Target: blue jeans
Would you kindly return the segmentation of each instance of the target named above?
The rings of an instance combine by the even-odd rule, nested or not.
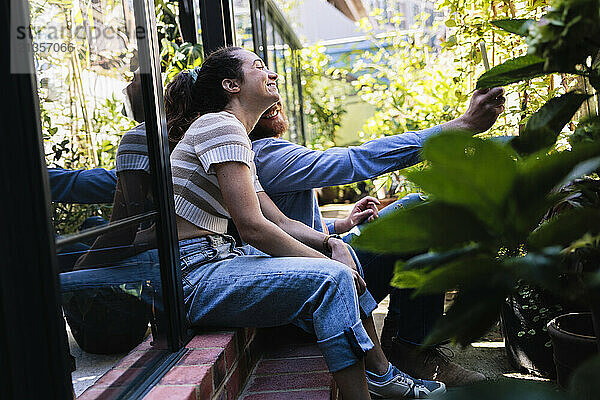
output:
[[[163,323],[159,262],[157,250],[150,250],[127,259],[117,262],[114,266],[73,271],[59,274],[64,312],[74,337],[81,348],[88,352],[100,354],[126,353],[142,341],[150,319],[152,323],[155,342],[160,329],[156,326]],[[155,313],[150,313],[151,308]]]
[[[189,323],[196,327],[271,327],[292,323],[315,335],[330,371],[335,372],[356,363],[373,345],[361,322],[361,313],[369,316],[377,305],[368,291],[358,297],[350,270],[339,262],[327,259],[299,257],[271,257],[249,246],[236,248],[233,238],[225,235],[210,235],[200,238],[179,241],[184,298]]]
[[[408,259],[411,255],[379,254],[365,251],[355,250],[364,271],[365,281],[375,300],[379,302],[389,294],[390,298],[388,313],[398,324],[396,337],[402,341],[418,345],[423,343],[435,324],[443,314],[444,294],[425,295],[413,298],[414,289],[398,289],[389,285],[393,275],[396,261]],[[402,208],[411,206],[423,201],[422,195],[413,193],[398,200],[379,211],[379,215],[383,216]],[[343,238],[348,243],[359,234],[363,225],[359,225]]]

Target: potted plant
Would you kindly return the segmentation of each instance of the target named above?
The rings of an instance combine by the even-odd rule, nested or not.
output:
[[[516,294],[519,282],[528,282],[556,295],[565,294],[563,275],[574,273],[566,267],[578,249],[594,248],[600,235],[600,210],[593,207],[573,207],[541,223],[548,210],[565,200],[567,194],[559,189],[580,177],[594,174],[600,167],[600,126],[597,115],[579,126],[579,139],[569,150],[557,151],[554,145],[562,129],[591,95],[583,92],[571,91],[550,100],[529,118],[523,130],[506,145],[455,132],[431,137],[425,144],[423,154],[431,168],[408,173],[407,177],[430,195],[430,201],[382,218],[364,231],[354,244],[372,251],[422,254],[398,265],[392,284],[399,287],[414,287],[421,294],[459,289],[453,304],[429,338],[432,343],[449,338],[464,346],[485,334],[497,320],[502,306],[508,297]],[[600,0],[557,0],[542,20],[505,20],[495,22],[496,26],[527,38],[530,54],[507,61],[485,73],[478,79],[477,88],[501,86],[557,72],[581,76],[600,92],[600,61],[597,56],[600,48]],[[600,295],[600,264],[591,264],[577,272],[579,289],[572,292],[587,301],[593,313],[596,332],[600,332]],[[593,387],[589,374],[600,373],[600,361],[596,358],[573,377],[573,391]],[[500,385],[490,398],[523,398],[530,386],[514,385],[507,387]],[[485,389],[474,389],[473,396],[485,396]],[[549,392],[540,398],[553,398],[554,394]]]

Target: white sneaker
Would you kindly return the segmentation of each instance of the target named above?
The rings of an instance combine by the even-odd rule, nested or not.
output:
[[[369,374],[367,374],[367,380],[369,393],[377,398],[410,399],[428,399],[446,392],[446,388],[443,382],[423,380],[413,378],[405,373],[392,366],[393,373],[393,377],[389,380],[385,382],[378,382],[369,378]]]

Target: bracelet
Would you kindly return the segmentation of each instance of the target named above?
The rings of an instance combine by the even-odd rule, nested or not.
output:
[[[341,236],[337,234],[330,234],[325,237],[323,241],[323,248],[324,252],[330,254],[332,251],[331,246],[329,243],[330,238],[341,239]]]

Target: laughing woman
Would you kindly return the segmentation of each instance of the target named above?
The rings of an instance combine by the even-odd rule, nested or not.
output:
[[[169,137],[183,137],[173,151],[171,158],[185,303],[188,321],[192,326],[267,327],[292,323],[316,335],[319,346],[345,400],[369,399],[369,392],[395,398],[422,398],[446,390],[441,383],[414,379],[392,367],[385,358],[377,340],[371,314],[376,305],[368,291],[348,249],[341,240],[324,235],[284,216],[263,191],[257,178],[248,134],[264,111],[278,100],[277,75],[266,68],[263,61],[255,54],[240,48],[228,47],[212,53],[200,68],[180,73],[167,88],[165,96],[167,111],[171,116]],[[232,218],[242,238],[249,246],[236,249],[234,240],[225,234],[228,218]]]

